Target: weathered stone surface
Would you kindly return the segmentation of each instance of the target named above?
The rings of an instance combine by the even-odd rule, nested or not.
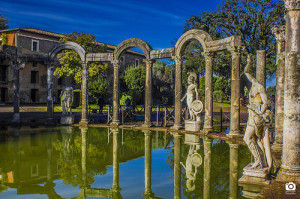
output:
[[[86,51],[78,44],[74,42],[66,42],[68,43],[64,43],[57,46],[49,53],[49,59],[53,62],[57,54],[63,50],[69,49],[70,50],[75,50],[73,51],[77,52],[81,59],[81,61],[85,61],[86,57]]]
[[[152,50],[150,53],[150,58],[153,59],[171,58],[175,56],[175,48],[173,47],[174,48],[169,48],[156,50]]]
[[[241,45],[241,37],[239,36],[234,36],[236,35],[229,37],[223,39],[212,41],[207,42],[207,47],[206,51],[210,52],[214,52],[223,51],[229,48],[236,47],[240,47]]]
[[[144,126],[149,127],[152,125],[151,122],[152,103],[152,70],[153,60],[145,60],[146,66],[146,71],[145,88],[145,121]]]
[[[100,62],[105,61],[109,61],[113,60],[113,53],[90,53],[86,54],[86,61],[89,62],[95,61],[97,62],[102,61]]]
[[[182,110],[181,112],[182,107],[181,103],[182,89],[182,61],[181,57],[177,56],[174,58],[176,66],[175,83],[175,119],[173,129],[178,129],[182,128],[181,119]]]
[[[118,60],[114,60],[113,64],[114,68],[114,72],[113,87],[113,118],[112,125],[116,125],[115,126],[120,124],[119,117],[119,73],[120,61]]]
[[[201,121],[195,121],[185,120],[185,130],[188,131],[199,132],[201,127]]]
[[[265,50],[257,50],[256,55],[256,78],[259,83],[264,87],[266,87],[266,54]]]
[[[82,97],[81,95],[82,105],[82,114],[80,123],[83,125],[87,124],[88,122],[88,71],[87,64],[86,62],[82,62],[82,78],[81,91]]]

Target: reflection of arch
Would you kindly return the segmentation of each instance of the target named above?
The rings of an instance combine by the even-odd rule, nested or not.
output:
[[[74,42],[66,42],[68,43],[64,43],[59,45],[50,51],[49,56],[50,61],[53,61],[55,57],[57,54],[58,53],[63,50],[75,50],[73,51],[77,52],[81,59],[81,61],[85,61],[85,58],[86,52],[83,48],[83,47],[78,44]]]
[[[125,40],[117,46],[117,47],[114,52],[114,59],[118,61],[124,52],[126,50],[130,48],[137,47],[141,49],[144,53],[146,57],[146,59],[150,60],[150,52],[152,49],[152,47],[146,42],[142,40],[136,38],[132,38]]]
[[[181,56],[187,45],[191,40],[198,40],[201,44],[203,46],[203,50],[206,51],[207,46],[207,42],[213,41],[210,35],[206,32],[202,30],[197,29],[193,29],[184,33],[178,40],[175,46],[175,53],[177,56]]]

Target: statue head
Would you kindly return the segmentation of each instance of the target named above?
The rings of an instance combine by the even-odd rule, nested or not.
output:
[[[189,76],[188,77],[188,84],[194,84],[197,76],[196,75],[196,74],[192,72],[188,72]]]

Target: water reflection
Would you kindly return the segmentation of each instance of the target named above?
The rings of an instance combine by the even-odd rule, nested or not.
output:
[[[241,198],[242,189],[238,185],[237,181],[242,172],[242,168],[250,162],[250,154],[246,147],[237,144],[195,135],[162,132],[122,130],[115,128],[108,129],[64,127],[50,130],[41,129],[45,133],[37,133],[29,129],[14,129],[11,137],[0,137],[0,170],[1,174],[0,183],[0,198],[8,196],[7,189],[12,188],[16,190],[14,198],[32,198],[30,194],[46,195],[50,198],[79,198],[94,197],[117,198],[129,198],[129,191],[134,192],[134,198],[211,198]],[[143,190],[139,191],[138,187],[140,183],[138,169],[133,173],[129,173],[126,165],[137,167],[142,166],[144,173]],[[70,185],[74,187],[67,195],[63,189],[70,189],[65,185]],[[125,186],[130,182],[133,186]]]

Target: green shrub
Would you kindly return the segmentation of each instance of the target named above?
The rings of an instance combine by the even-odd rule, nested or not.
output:
[[[223,91],[219,90],[215,91],[213,93],[213,98],[216,99],[217,102],[223,102],[223,100],[225,96]]]
[[[128,97],[131,101],[132,103],[133,101],[133,97],[129,95],[124,93],[121,98],[120,101],[120,105],[124,105],[125,106],[126,105],[125,102]]]
[[[2,33],[2,40],[1,45],[6,45],[8,40],[8,37],[6,33]]]

